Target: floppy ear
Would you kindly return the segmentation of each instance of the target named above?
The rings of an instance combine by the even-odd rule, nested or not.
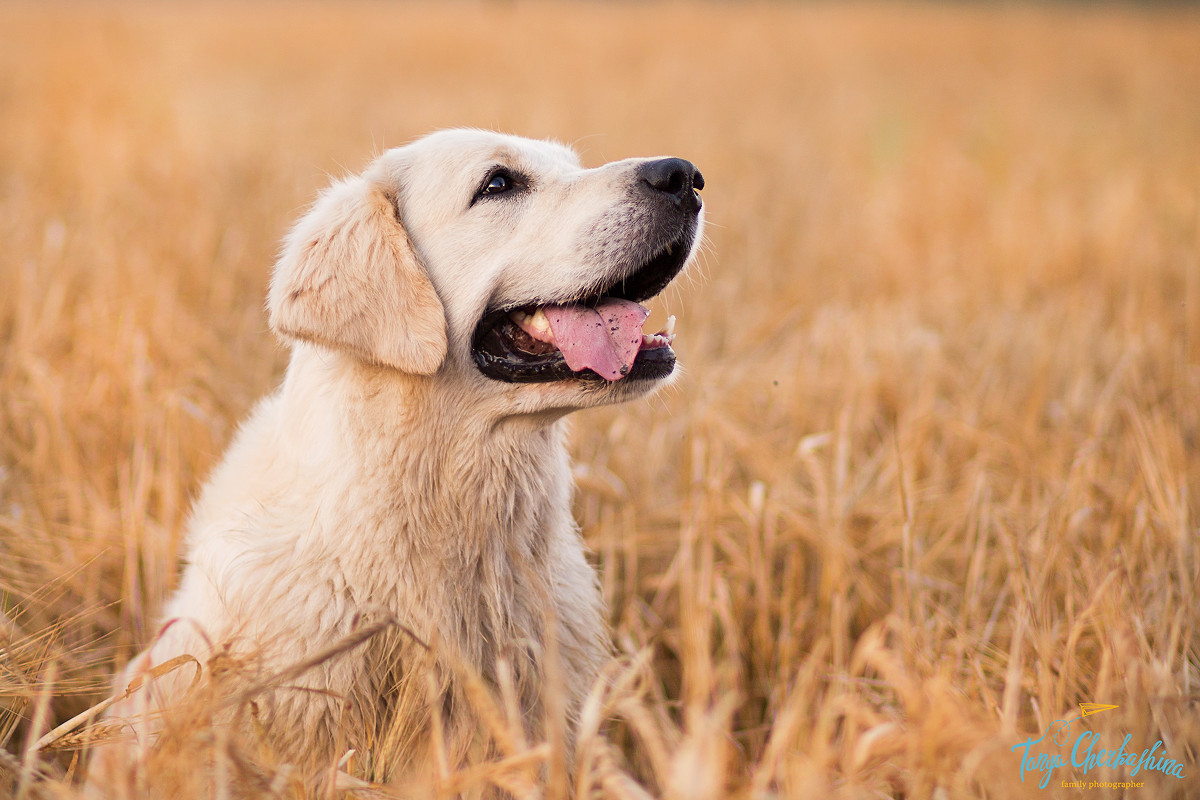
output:
[[[445,357],[447,346],[445,311],[401,224],[392,198],[372,179],[360,176],[339,182],[325,191],[285,239],[283,251],[275,266],[268,298],[269,321],[275,331],[286,338],[309,341],[350,351],[366,361],[417,374],[434,374]]]

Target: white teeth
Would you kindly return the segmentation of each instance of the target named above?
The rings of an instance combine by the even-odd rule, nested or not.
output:
[[[673,315],[669,315],[665,327],[653,336],[661,339],[668,344],[672,343],[676,339],[675,331],[676,317]]]
[[[510,318],[519,325],[528,327],[540,333],[546,332],[550,328],[550,323],[543,310],[539,308],[534,314],[530,314],[522,310],[516,310],[510,313]]]
[[[647,334],[643,336],[643,346],[650,347],[669,347],[672,343],[675,337],[673,335],[667,336],[660,333],[658,334]]]

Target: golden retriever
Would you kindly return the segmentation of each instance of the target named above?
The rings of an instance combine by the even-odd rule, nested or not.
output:
[[[644,301],[660,292],[693,258],[703,229],[702,176],[690,162],[675,158],[631,159],[584,170],[574,152],[560,145],[475,130],[448,130],[386,152],[360,174],[327,188],[286,239],[272,277],[267,305],[271,327],[292,349],[281,388],[256,406],[200,494],[187,527],[187,557],[179,588],[164,608],[164,631],[117,679],[118,691],[173,657],[191,653],[210,672],[219,656],[254,664],[258,677],[282,673],[374,620],[393,620],[397,625],[254,694],[256,717],[277,752],[299,764],[332,764],[348,748],[367,753],[389,741],[400,757],[388,774],[401,777],[429,765],[432,714],[438,714],[446,753],[459,759],[477,744],[479,727],[461,693],[463,669],[499,693],[506,682],[531,737],[543,736],[549,653],[554,654],[568,728],[610,652],[604,603],[570,509],[572,485],[562,419],[573,410],[637,398],[668,382],[676,366],[670,329],[644,335]],[[145,744],[162,725],[148,721],[186,692],[182,671],[146,683],[110,711],[110,719],[126,719]]]

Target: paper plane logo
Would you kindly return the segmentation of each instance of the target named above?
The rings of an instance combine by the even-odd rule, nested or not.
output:
[[[1081,716],[1084,717],[1104,711],[1119,708],[1119,706],[1093,703],[1078,703],[1081,710]]]

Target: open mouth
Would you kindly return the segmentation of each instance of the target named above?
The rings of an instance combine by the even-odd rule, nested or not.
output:
[[[549,382],[565,380],[606,381],[657,379],[669,375],[675,367],[673,316],[664,329],[654,334],[645,334],[641,327],[649,313],[640,303],[660,293],[685,265],[695,231],[690,228],[648,262],[603,291],[569,302],[541,305],[531,304],[488,311],[476,328],[472,350],[478,368],[489,378],[509,382]]]

